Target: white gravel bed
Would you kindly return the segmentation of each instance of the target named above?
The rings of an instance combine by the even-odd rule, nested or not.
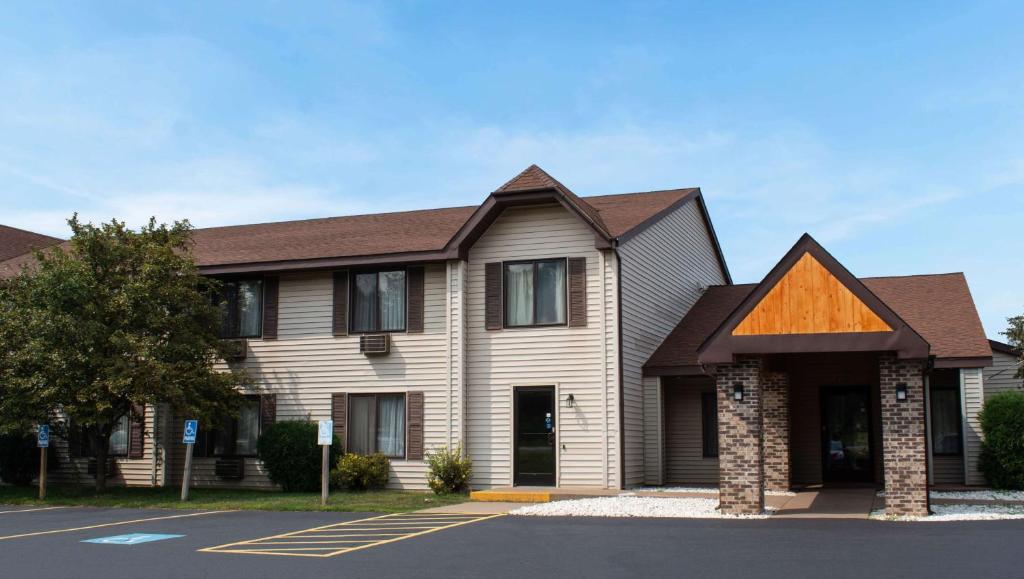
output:
[[[884,510],[876,510],[871,513],[871,518],[878,519],[900,521],[931,522],[956,521],[972,521],[995,520],[1024,519],[1024,506],[1014,505],[931,505],[932,514],[925,517],[889,517],[885,515]]]
[[[930,491],[930,497],[934,499],[975,500],[985,500],[1024,501],[1024,491],[994,490],[971,490],[969,491]]]
[[[762,519],[770,515],[722,515],[717,509],[719,500],[706,498],[673,498],[621,496],[556,501],[523,507],[510,511],[509,515],[528,516],[624,517],[661,518],[729,518]]]
[[[647,487],[637,487],[631,488],[628,492],[623,494],[629,497],[628,493],[644,492],[659,493],[691,493],[712,494],[717,495],[720,490],[716,487],[695,487],[673,486],[651,486]],[[769,490],[764,493],[769,496],[796,496],[797,493],[789,491],[773,491]]]

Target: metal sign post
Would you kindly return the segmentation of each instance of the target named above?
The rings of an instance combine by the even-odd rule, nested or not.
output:
[[[322,451],[321,496],[321,505],[326,506],[328,496],[329,484],[329,453],[333,438],[333,420],[320,420],[318,430],[318,444],[321,445]]]
[[[198,429],[198,420],[186,420],[184,427],[183,443],[186,444],[186,454],[182,484],[181,501],[188,501],[189,495],[189,487],[191,476],[193,449],[196,440]]]
[[[39,500],[45,500],[46,496],[46,488],[47,466],[49,439],[49,426],[44,424],[39,424],[37,431],[37,445],[40,449],[39,493]]]

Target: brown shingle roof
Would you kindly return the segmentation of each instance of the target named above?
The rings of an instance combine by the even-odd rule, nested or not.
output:
[[[29,252],[33,250],[47,247],[59,243],[60,239],[0,224],[0,262]]]
[[[991,351],[963,273],[887,277],[859,278],[866,286],[930,344],[931,354],[938,358],[983,358],[991,356]],[[664,368],[682,368],[695,369],[699,364],[696,350],[723,322],[758,284],[744,284],[729,286],[713,286],[707,289],[686,315],[645,364],[645,369]]]
[[[476,206],[459,207],[209,228],[195,230],[193,251],[198,265],[207,268],[223,266],[227,269],[238,266],[311,260],[358,258],[443,251],[476,210]],[[698,193],[698,189],[681,189],[580,198],[536,165],[531,166],[495,191],[496,196],[555,189],[606,237],[616,238],[638,230],[687,197]],[[32,261],[29,254],[0,263],[0,279],[16,274],[22,264]]]

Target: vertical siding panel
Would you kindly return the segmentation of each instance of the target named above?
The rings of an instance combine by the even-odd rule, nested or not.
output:
[[[705,286],[725,283],[710,237],[696,202],[689,202],[619,247],[621,270],[623,395],[624,401],[625,485],[642,484],[644,477],[644,400],[641,367],[697,300]]]
[[[982,439],[980,422],[978,417],[984,402],[984,395],[983,374],[981,368],[962,368],[961,372],[963,388],[963,396],[965,416],[964,433],[965,455],[964,460],[965,480],[968,485],[985,485],[985,480],[978,468]]]

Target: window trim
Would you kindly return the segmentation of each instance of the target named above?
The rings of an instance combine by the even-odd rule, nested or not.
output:
[[[348,331],[349,335],[405,333],[408,331],[409,303],[409,275],[407,266],[394,267],[368,268],[349,270],[348,291],[348,314],[349,318]],[[381,319],[381,311],[379,291],[380,285],[380,273],[403,271],[405,284],[403,327],[399,329],[386,330],[380,329]],[[360,330],[355,327],[356,322],[355,311],[356,307],[357,277],[366,274],[375,274],[377,281],[375,285],[375,314],[378,329]]]
[[[960,388],[956,385],[930,385],[928,410],[929,418],[929,441],[933,456],[948,457],[960,457],[964,456],[963,447],[964,442],[963,411],[960,394]],[[935,415],[934,409],[935,401],[935,391],[948,391],[954,394],[953,399],[956,403],[957,413],[959,418],[956,422],[959,442],[956,446],[956,450],[951,452],[941,452],[937,450],[936,440]]]
[[[408,453],[408,435],[409,431],[408,422],[409,411],[408,406],[408,392],[389,392],[355,393],[349,392],[346,397],[346,423],[344,447],[347,453],[351,447],[350,440],[353,431],[350,418],[352,415],[351,410],[353,398],[373,398],[372,434],[369,438],[372,446],[371,454],[378,452],[377,447],[377,417],[379,413],[379,397],[384,396],[401,396],[403,400],[403,406],[405,414],[403,425],[403,455],[385,455],[388,459],[405,460]]]
[[[258,281],[260,286],[259,315],[259,330],[256,334],[250,335],[242,335],[240,329],[238,335],[224,335],[223,331],[224,319],[221,320],[221,327],[218,331],[218,336],[224,340],[251,339],[259,339],[263,337],[264,329],[264,319],[266,303],[266,276],[240,276],[221,277],[217,278],[222,283],[222,289],[218,296],[218,307],[221,303],[221,298],[230,305],[230,301],[224,291],[227,283],[235,282]],[[237,310],[237,288],[235,302]]]
[[[568,257],[557,258],[548,258],[506,261],[502,262],[502,323],[504,329],[557,327],[568,327],[569,304]],[[563,291],[565,302],[565,320],[561,322],[547,323],[536,323],[537,317],[537,305],[539,273],[539,263],[554,263],[562,262],[565,274]],[[533,324],[509,324],[507,307],[509,286],[508,279],[510,265],[533,264],[533,291],[532,310]]]
[[[720,454],[720,449],[718,433],[718,427],[717,408],[718,404],[717,397],[717,392],[713,390],[700,391],[701,419],[701,431],[702,453],[702,458],[719,458]],[[707,437],[708,427],[706,420],[708,414],[708,410],[705,406],[707,400],[712,400],[715,419],[715,427],[714,450],[712,453]]]

